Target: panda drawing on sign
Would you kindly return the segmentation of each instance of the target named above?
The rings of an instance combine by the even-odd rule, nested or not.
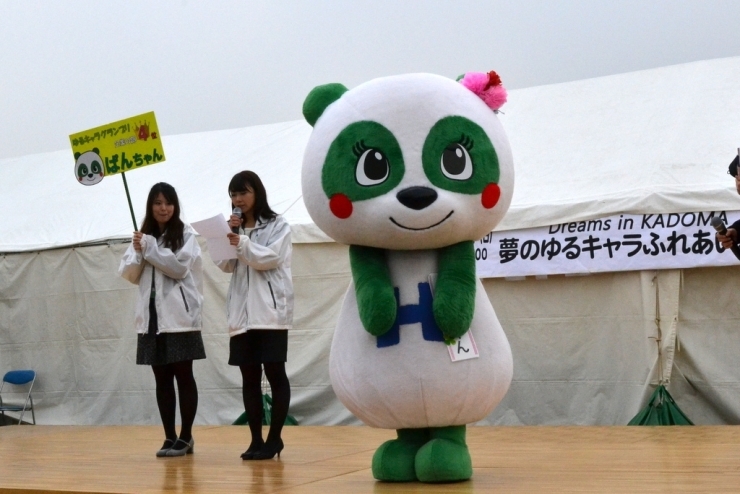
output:
[[[100,156],[98,148],[93,148],[92,150],[81,153],[77,152],[74,154],[75,158],[75,176],[80,183],[87,186],[100,183],[104,177],[104,170],[103,161]]]
[[[512,380],[513,364],[509,343],[475,270],[474,242],[490,232],[505,215],[513,196],[514,172],[510,146],[496,113],[507,97],[496,72],[467,74],[458,82],[432,74],[413,74],[375,79],[350,90],[338,83],[315,87],[304,101],[303,114],[313,127],[304,155],[301,183],[305,204],[315,224],[336,241],[349,245],[352,280],[342,305],[332,343],[329,366],[332,385],[340,401],[363,422],[374,427],[395,429],[398,437],[381,445],[373,455],[372,470],[375,479],[389,481],[452,482],[471,478],[472,464],[466,441],[466,425],[483,419],[500,403]],[[473,335],[479,358],[452,360],[447,346],[468,333]]]

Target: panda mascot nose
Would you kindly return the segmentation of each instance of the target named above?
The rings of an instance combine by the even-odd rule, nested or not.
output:
[[[397,199],[406,207],[416,210],[421,210],[432,204],[436,199],[438,195],[436,191],[428,187],[414,186],[415,187],[410,187],[398,192]]]

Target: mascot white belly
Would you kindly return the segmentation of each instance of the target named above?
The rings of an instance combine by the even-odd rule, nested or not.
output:
[[[339,400],[355,415],[369,426],[392,429],[433,427],[473,423],[486,417],[502,399],[511,384],[513,366],[510,346],[480,281],[478,281],[471,331],[480,357],[452,362],[444,341],[426,341],[422,322],[398,325],[398,344],[394,334],[374,337],[365,330],[359,318],[354,283],[350,284],[342,307],[333,339],[330,357],[330,378]],[[386,251],[393,285],[398,288],[401,306],[417,306],[408,319],[415,319],[414,313],[431,317],[431,306],[420,294],[430,283],[430,274],[435,273],[437,257],[433,251]]]

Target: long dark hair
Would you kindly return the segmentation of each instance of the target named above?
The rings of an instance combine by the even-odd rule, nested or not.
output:
[[[184,225],[180,217],[180,207],[178,197],[174,187],[164,182],[154,184],[150,191],[147,200],[145,218],[140,230],[142,233],[151,235],[158,239],[163,235],[164,237],[164,246],[175,252],[183,246]],[[172,216],[165,226],[164,232],[160,232],[158,223],[153,217],[152,210],[155,199],[160,195],[161,193],[169,203],[174,205],[174,211]]]
[[[261,218],[267,219],[268,221],[274,219],[278,214],[271,209],[268,203],[266,190],[261,180],[257,174],[248,170],[240,172],[233,176],[228,187],[229,194],[237,192],[245,192],[250,189],[255,193],[255,201],[253,211],[255,219],[258,220]],[[232,202],[232,209],[235,207]],[[243,217],[243,222],[247,219]]]

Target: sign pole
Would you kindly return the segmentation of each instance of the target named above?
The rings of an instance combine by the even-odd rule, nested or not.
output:
[[[122,176],[128,202],[129,207],[134,228],[135,231],[138,231],[138,229],[132,204],[126,178],[124,172],[121,172],[121,176]]]

